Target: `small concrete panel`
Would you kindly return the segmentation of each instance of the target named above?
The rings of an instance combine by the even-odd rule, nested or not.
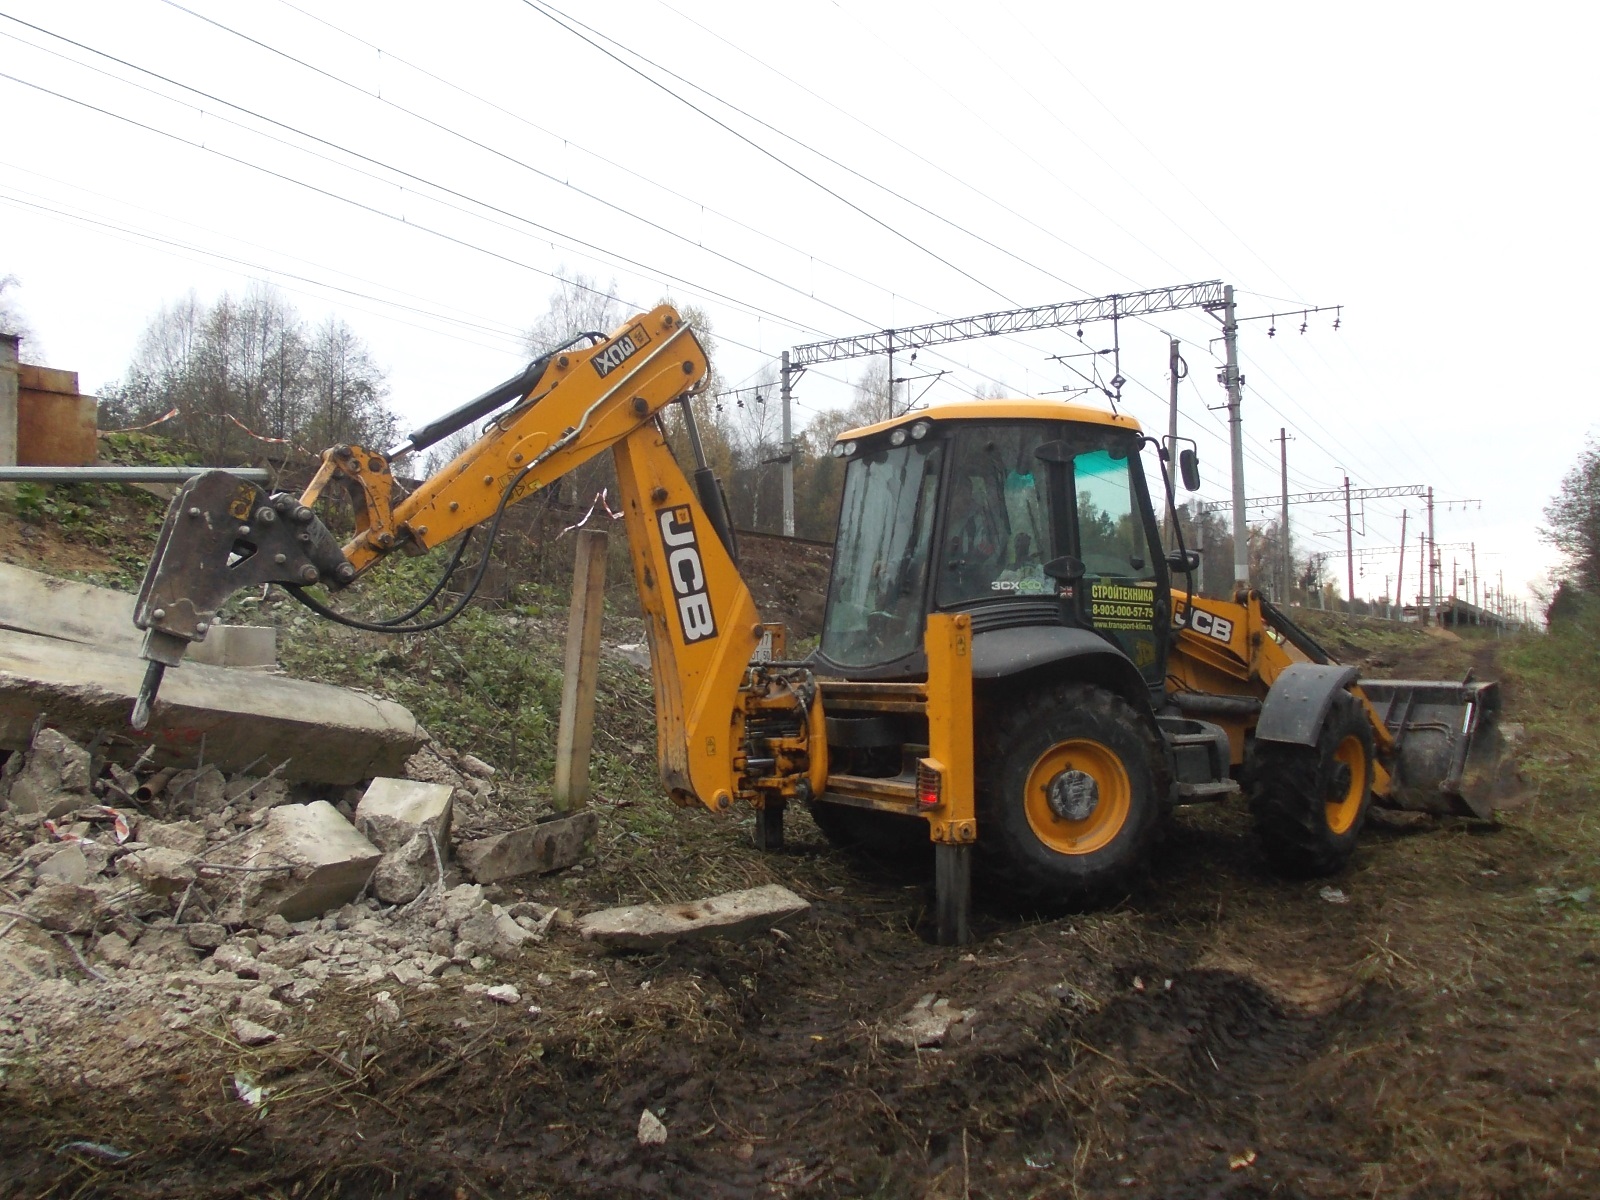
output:
[[[457,858],[479,884],[534,873],[545,873],[571,866],[582,858],[598,827],[597,814],[585,812],[544,822],[506,833],[461,844],[457,848]]]
[[[105,650],[16,632],[0,631],[0,748],[23,749],[40,712],[65,733],[86,743],[98,730],[114,730],[123,739],[153,743],[158,765],[193,766],[204,742],[204,761],[228,772],[239,772],[259,761],[291,760],[283,775],[289,780],[354,785],[376,776],[401,774],[406,759],[422,745],[422,733],[409,711],[399,705],[345,689],[263,673],[242,672],[192,663],[168,671],[148,729],[136,734],[127,723],[146,666],[142,660]]]
[[[579,927],[583,937],[620,950],[655,950],[678,941],[714,937],[741,939],[766,930],[810,908],[809,903],[782,885],[769,885],[728,893],[689,903],[624,906],[594,913],[579,919]]]

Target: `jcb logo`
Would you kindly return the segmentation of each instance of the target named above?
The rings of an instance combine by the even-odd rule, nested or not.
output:
[[[1232,620],[1198,609],[1190,609],[1179,616],[1179,624],[1186,624],[1196,632],[1224,643],[1230,642],[1234,627]]]
[[[717,632],[707,589],[707,581],[690,511],[687,506],[658,510],[658,523],[667,560],[667,571],[675,598],[684,642],[690,644],[716,636]]]

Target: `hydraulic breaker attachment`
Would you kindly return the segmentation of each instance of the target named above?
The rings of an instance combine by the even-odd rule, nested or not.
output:
[[[166,667],[179,665],[189,643],[203,641],[223,603],[238,590],[273,582],[303,586],[320,582],[340,587],[356,576],[335,538],[311,509],[289,494],[272,494],[223,470],[213,470],[187,481],[171,504],[135,605],[134,623],[146,632],[141,654],[149,663],[130,720],[135,730],[146,727]]]
[[[1504,752],[1499,722],[1501,699],[1498,683],[1472,681],[1470,677],[1462,682],[1361,679],[1360,687],[1394,742],[1393,789],[1379,801],[1391,807],[1445,814],[1470,815],[1485,818],[1514,792],[1515,773]]]

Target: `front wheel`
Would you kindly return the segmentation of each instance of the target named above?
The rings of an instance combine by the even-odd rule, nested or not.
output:
[[[1087,683],[1045,686],[1009,702],[987,722],[979,756],[977,806],[980,859],[993,879],[1019,896],[1039,903],[1087,906],[1123,895],[1145,867],[1163,807],[1158,786],[1161,751],[1154,732],[1125,699]]]
[[[1371,801],[1375,737],[1363,706],[1348,692],[1335,696],[1314,746],[1255,742],[1247,765],[1245,782],[1255,828],[1272,864],[1289,874],[1304,876],[1328,875],[1342,869],[1352,856]]]

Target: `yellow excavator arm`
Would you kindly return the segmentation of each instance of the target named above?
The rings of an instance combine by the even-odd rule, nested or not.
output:
[[[579,348],[562,348],[536,361],[523,374],[418,432],[387,455],[349,444],[331,449],[302,496],[274,495],[220,470],[190,480],[173,502],[134,610],[149,666],[132,722],[140,729],[149,720],[164,669],[179,662],[188,644],[204,638],[224,600],[242,588],[277,582],[328,613],[301,589],[316,582],[340,589],[392,552],[420,554],[487,522],[496,527],[505,509],[608,449],[613,451],[635,575],[650,639],[663,782],[677,801],[727,810],[738,793],[760,803],[743,735],[746,710],[789,714],[776,750],[754,770],[783,792],[814,773],[820,790],[826,755],[813,764],[806,749],[822,742],[820,707],[809,704],[807,674],[751,665],[765,628],[734,562],[731,531],[717,486],[703,460],[687,403],[684,410],[698,462],[692,483],[668,446],[661,411],[699,388],[709,369],[704,351],[673,309],[664,305]],[[397,503],[389,459],[400,452],[417,451],[495,411],[480,439]],[[354,501],[356,533],[341,548],[311,507],[335,483]]]

